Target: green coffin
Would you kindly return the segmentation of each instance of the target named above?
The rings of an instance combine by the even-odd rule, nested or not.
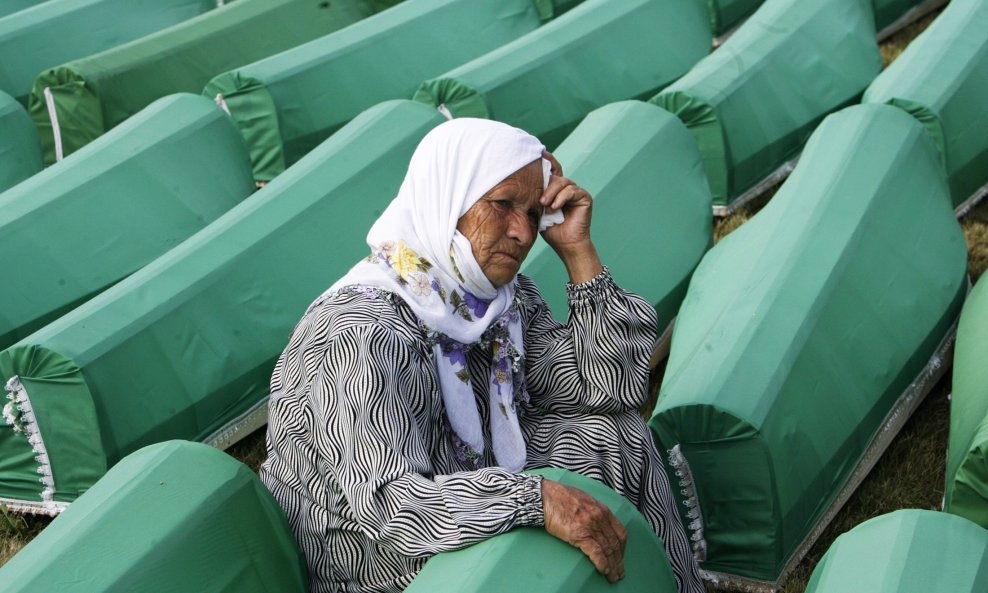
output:
[[[988,182],[988,101],[985,96],[988,82],[988,4],[982,0],[953,0],[935,21],[869,86],[864,95],[864,102],[892,104],[905,110],[921,121],[934,139],[944,159],[954,205],[961,206]]]
[[[870,4],[861,0],[768,0],[731,38],[679,80],[650,100],[680,117],[694,135],[700,147],[715,206],[725,207],[798,154],[808,136],[826,114],[856,100],[881,68]]]
[[[189,19],[216,7],[216,0],[58,0],[0,20],[0,74],[0,89],[14,96],[25,105],[36,76],[45,69],[108,49]]]
[[[73,152],[125,120],[159,97],[178,92],[199,93],[211,78],[223,72],[272,55],[337,30],[374,13],[376,6],[389,0],[239,0],[175,26],[104,52],[45,70],[35,79],[29,100],[29,110],[41,132],[46,164]]]
[[[711,36],[704,9],[696,0],[587,0],[573,10],[515,41],[422,84],[415,93],[414,99],[436,106],[444,105],[453,117],[484,117],[508,123],[539,137],[547,146],[555,147],[571,132],[585,115],[596,108],[618,100],[646,98],[682,75],[710,50]]]
[[[47,0],[0,0],[0,17],[3,17],[36,5],[44,3]]]
[[[225,447],[265,421],[268,386],[274,363],[307,305],[367,253],[366,231],[396,193],[414,148],[427,131],[444,119],[433,109],[409,100],[380,104],[362,114],[277,179],[199,233],[102,294],[0,354],[0,373],[16,406],[0,430],[0,499],[15,499],[24,507],[46,509],[52,503],[71,502],[125,455],[145,445],[174,438],[202,441]],[[53,482],[43,494],[37,483],[37,464],[30,452],[49,459]]]
[[[0,194],[25,179],[33,175],[42,169],[41,148],[37,130],[24,108],[11,96],[0,90]]]
[[[988,366],[984,355],[988,352],[988,275],[984,275],[967,298],[960,318],[954,355],[953,382],[944,510],[966,518],[988,529]]]
[[[620,495],[598,481],[562,469],[547,469],[530,472],[581,489],[609,507],[628,532],[624,558],[625,578],[612,585],[600,574],[580,550],[551,535],[541,527],[519,528],[461,550],[439,554],[429,559],[417,577],[406,589],[406,593],[514,593],[527,592],[550,593],[677,593],[677,587],[663,544],[637,509]]]
[[[4,593],[50,592],[65,593],[302,593],[308,590],[307,573],[284,513],[256,475],[246,466],[210,446],[180,441],[171,441],[143,448],[124,459],[0,570]]]
[[[407,0],[401,4],[347,28],[256,63],[222,74],[209,82],[202,94],[223,103],[249,142],[256,180],[268,181],[295,162],[363,110],[384,100],[410,97],[422,80],[436,75],[498,47],[538,27],[540,20],[534,0]]]
[[[690,134],[678,119],[657,107],[638,101],[624,101],[602,107],[589,114],[554,153],[564,167],[564,174],[586,188],[594,198],[593,237],[599,253],[620,286],[645,297],[657,307],[660,328],[667,326],[679,309],[691,274],[712,241],[710,196],[699,153]],[[540,287],[556,318],[564,322],[569,312],[564,288],[568,275],[558,256],[543,240],[532,248],[521,271],[532,277]]]
[[[817,565],[805,593],[982,593],[988,590],[988,532],[967,520],[944,513],[911,509],[897,511],[866,521],[838,538]]]
[[[763,2],[763,0],[705,0],[705,2],[714,34],[719,36],[727,32],[757,9]]]
[[[211,102],[197,95],[183,94],[162,98],[97,142],[64,161],[37,174],[0,195],[0,268],[6,280],[0,295],[0,348],[5,348],[147,264],[198,231],[250,195],[254,189],[243,139],[223,112]]]
[[[887,105],[852,106],[824,120],[811,137],[796,169],[770,203],[747,223],[716,245],[702,260],[693,277],[674,329],[670,358],[650,426],[670,456],[683,501],[701,565],[716,580],[769,585],[783,580],[945,369],[942,360],[966,290],[966,244],[950,206],[945,177],[934,145],[914,118]]]

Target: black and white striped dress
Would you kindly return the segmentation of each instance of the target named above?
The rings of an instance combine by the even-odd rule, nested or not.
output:
[[[494,466],[488,434],[484,456],[472,464],[462,458],[446,418],[431,346],[411,309],[398,297],[387,291],[351,287],[313,305],[299,323],[273,372],[267,445],[269,457],[261,469],[261,478],[284,508],[309,566],[313,592],[401,591],[410,583],[429,556],[475,543],[518,526],[542,525],[541,477],[513,474]],[[521,275],[517,293],[525,332],[526,380],[531,403],[518,411],[528,450],[528,467],[563,467],[603,481],[635,503],[665,542],[681,591],[703,593],[689,543],[674,508],[669,485],[647,427],[636,412],[647,393],[648,363],[656,332],[655,311],[646,301],[617,287],[606,271],[587,283],[569,287],[570,319],[565,327],[554,320],[533,282]],[[468,365],[474,386],[487,389],[492,355],[483,342],[468,350]],[[475,393],[486,432],[487,393]]]

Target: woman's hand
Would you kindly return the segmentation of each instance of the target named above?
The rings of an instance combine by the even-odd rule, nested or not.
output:
[[[580,549],[610,582],[616,582],[624,577],[623,557],[627,535],[625,528],[606,506],[581,490],[547,479],[543,479],[542,492],[546,531],[558,538]]]
[[[540,204],[547,209],[556,210],[562,209],[565,219],[562,223],[552,226],[541,233],[543,238],[556,252],[566,266],[572,283],[576,284],[588,281],[601,272],[602,265],[590,237],[590,228],[592,213],[592,198],[588,192],[563,175],[561,165],[549,151],[543,151],[543,157],[550,161],[552,174],[549,183],[540,199]]]

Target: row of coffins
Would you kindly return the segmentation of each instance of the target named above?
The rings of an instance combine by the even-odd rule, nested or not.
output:
[[[40,141],[37,130],[24,108],[10,95],[0,91],[0,193],[33,175],[42,169]]]
[[[255,179],[267,182],[298,160],[363,110],[385,100],[409,98],[420,82],[503,45],[537,28],[542,20],[534,0],[406,0],[400,4],[339,31],[271,57],[219,75],[206,84],[203,94],[220,102],[240,128],[250,147]]]
[[[209,446],[181,441],[170,441],[145,447],[124,459],[0,570],[4,590],[13,593],[42,590],[69,593],[165,592],[187,590],[221,593],[307,591],[308,579],[305,565],[282,510],[251,470]],[[543,470],[535,473],[585,491],[608,506],[629,532],[624,558],[625,578],[614,585],[607,582],[578,550],[536,528],[520,528],[459,551],[439,554],[428,561],[407,591],[453,592],[538,590],[552,592],[654,591],[672,593],[678,590],[662,544],[645,520],[627,500],[595,480],[562,470]],[[812,573],[807,593],[927,593],[931,591],[978,593],[988,588],[988,535],[983,528],[959,516],[922,510],[902,510],[872,519],[839,536]]]
[[[217,7],[217,0],[61,0],[57,2],[45,2],[29,10],[24,10],[0,19],[0,55],[5,56],[0,62],[0,90],[12,95],[25,105],[34,80],[44,69],[106,50],[184,21]]]
[[[715,207],[721,212],[798,153],[809,134],[826,114],[856,100],[882,67],[869,5],[861,0],[768,0],[728,41],[650,101],[679,116],[694,135],[703,157]]]
[[[441,108],[453,117],[480,117],[498,120],[523,129],[536,136],[549,147],[555,147],[568,135],[588,112],[605,104],[624,99],[647,98],[681,76],[710,51],[711,35],[703,9],[692,0],[587,0],[576,8],[531,33],[420,85],[412,98]]]
[[[239,213],[236,215],[232,212],[217,224],[227,231],[210,232],[213,226],[176,250],[180,255],[172,257],[174,252],[162,259],[166,261],[163,265],[160,260],[149,267],[151,271],[144,270],[69,316],[69,321],[61,320],[21,343],[29,342],[40,334],[36,344],[27,344],[19,352],[16,347],[0,356],[0,368],[6,380],[10,368],[16,364],[32,373],[33,369],[46,367],[48,374],[27,385],[20,377],[16,381],[9,379],[9,393],[12,395],[12,405],[5,410],[11,426],[19,427],[26,438],[18,442],[18,448],[10,449],[10,459],[28,462],[29,470],[23,473],[33,479],[35,487],[38,484],[38,469],[41,469],[43,489],[40,489],[40,500],[29,501],[35,508],[50,508],[53,505],[56,507],[77,495],[71,492],[74,484],[85,483],[85,480],[90,480],[89,484],[105,470],[106,465],[115,463],[121,456],[144,443],[140,439],[142,430],[152,438],[159,441],[168,435],[173,426],[183,423],[163,416],[154,421],[160,424],[149,428],[152,421],[144,420],[144,425],[131,428],[127,424],[132,422],[145,412],[140,408],[144,401],[135,406],[133,402],[128,403],[126,399],[133,398],[134,392],[146,397],[160,397],[159,392],[134,382],[134,378],[130,376],[138,365],[143,366],[146,360],[159,366],[151,368],[159,369],[169,365],[180,367],[162,371],[159,375],[158,370],[151,371],[154,380],[170,381],[173,387],[183,382],[200,384],[193,388],[200,389],[202,382],[212,386],[228,381],[217,390],[201,397],[206,402],[200,409],[214,411],[227,405],[234,408],[231,415],[218,421],[214,415],[214,425],[192,427],[189,432],[174,436],[185,436],[189,434],[195,435],[188,438],[222,441],[224,435],[242,425],[242,422],[258,410],[256,402],[253,406],[246,406],[242,399],[232,403],[223,399],[223,389],[229,388],[226,396],[239,388],[242,391],[253,389],[252,381],[256,382],[256,378],[248,377],[252,368],[247,368],[250,364],[233,360],[227,351],[217,347],[227,336],[223,333],[230,332],[241,341],[243,338],[237,332],[242,327],[255,329],[255,323],[262,319],[263,315],[274,315],[273,288],[259,289],[254,292],[247,290],[239,295],[241,300],[232,300],[231,296],[226,300],[215,298],[215,294],[201,299],[201,303],[210,299],[219,303],[213,309],[203,309],[208,312],[198,317],[183,313],[184,303],[197,300],[195,293],[201,285],[212,283],[223,275],[214,273],[213,270],[225,270],[242,266],[245,260],[263,260],[262,253],[279,250],[272,247],[271,243],[264,243],[264,248],[252,251],[252,243],[257,237],[266,237],[264,228],[277,228],[278,220],[289,220],[290,218],[279,218],[271,206],[263,210],[263,214],[248,218],[252,223],[234,222],[248,209],[246,203],[234,211]],[[692,286],[679,325],[686,324],[686,329],[677,330],[677,339],[683,341],[678,335],[701,335],[705,331],[711,332],[708,335],[723,336],[717,332],[736,332],[737,343],[746,339],[754,340],[762,332],[780,332],[780,335],[786,335],[786,321],[810,318],[815,327],[823,326],[824,330],[839,332],[842,327],[838,321],[841,321],[840,314],[854,311],[855,307],[868,299],[859,295],[870,295],[861,286],[874,288],[869,282],[878,282],[884,276],[870,277],[870,269],[863,272],[847,261],[860,254],[856,250],[866,251],[868,244],[863,238],[875,232],[874,225],[880,232],[877,235],[889,245],[902,247],[894,241],[903,228],[909,229],[908,224],[918,224],[909,217],[916,216],[925,222],[926,219],[940,220],[935,208],[930,211],[928,203],[925,210],[908,209],[908,214],[901,214],[887,227],[877,224],[873,210],[880,210],[883,200],[888,201],[887,195],[892,192],[908,192],[922,187],[930,195],[944,194],[943,188],[932,187],[937,184],[928,178],[932,169],[926,161],[922,166],[916,166],[914,162],[912,167],[918,169],[911,179],[913,184],[905,188],[894,185],[891,190],[884,186],[884,177],[868,177],[901,166],[901,162],[920,159],[917,155],[930,153],[933,145],[928,139],[923,145],[923,131],[907,117],[891,108],[871,106],[867,108],[858,108],[841,115],[841,118],[834,118],[827,133],[844,141],[842,150],[860,150],[874,160],[867,161],[872,169],[871,173],[858,173],[858,179],[882,179],[883,183],[873,183],[859,188],[858,198],[866,204],[850,208],[852,219],[856,213],[860,220],[847,223],[847,218],[842,221],[854,227],[843,234],[837,233],[835,236],[811,238],[805,244],[796,241],[787,246],[816,267],[822,262],[826,263],[828,257],[835,257],[829,261],[851,267],[850,270],[842,268],[836,271],[849,275],[849,278],[817,277],[815,280],[809,275],[803,283],[795,282],[797,286],[802,286],[806,294],[786,286],[786,290],[780,289],[781,283],[773,284],[779,291],[777,294],[768,294],[763,277],[758,283],[750,280],[758,274],[745,266],[738,255],[714,255],[723,253],[723,250],[711,252],[709,260],[716,262],[720,258],[728,263],[704,263],[700,270],[704,270],[704,265],[715,269],[726,269],[743,284],[746,277],[750,282],[748,295],[761,291],[761,309],[756,307],[751,310],[751,326],[745,329],[740,322],[732,329],[724,314],[717,319],[724,325],[714,325],[713,329],[704,330],[702,323],[692,330],[687,312],[692,297],[699,295],[700,305],[691,305],[702,312],[703,307],[721,307],[731,291],[721,287],[715,290],[705,289],[699,275],[692,285],[702,287],[694,289]],[[866,411],[864,420],[855,417],[854,422],[845,422],[851,427],[853,435],[845,438],[846,441],[838,453],[834,453],[835,458],[844,455],[845,464],[852,466],[850,470],[835,471],[834,463],[818,463],[817,471],[822,472],[816,477],[809,496],[799,492],[799,488],[792,486],[798,480],[792,479],[778,488],[774,482],[768,490],[777,489],[766,496],[766,486],[763,484],[757,490],[753,485],[757,480],[749,474],[758,472],[754,470],[745,470],[744,477],[748,481],[729,485],[724,489],[730,492],[732,489],[742,504],[762,496],[768,497],[762,502],[767,502],[768,506],[743,507],[744,514],[709,513],[709,507],[719,509],[720,501],[707,502],[704,508],[703,488],[689,482],[683,488],[689,491],[692,488],[697,504],[688,512],[696,516],[688,517],[690,525],[698,525],[699,528],[693,529],[694,535],[701,534],[697,540],[698,551],[707,550],[709,569],[712,574],[720,573],[730,577],[732,575],[753,580],[769,582],[779,577],[771,576],[774,569],[778,574],[780,565],[789,564],[806,542],[812,539],[812,533],[826,518],[827,512],[820,512],[823,507],[828,512],[838,502],[840,493],[835,494],[835,489],[843,492],[847,485],[853,483],[853,475],[848,479],[848,474],[860,474],[860,468],[867,466],[867,461],[876,455],[882,443],[878,442],[877,448],[867,438],[869,422],[883,418],[881,410],[889,405],[889,394],[897,394],[893,389],[916,370],[916,363],[928,363],[931,355],[925,358],[920,355],[922,348],[930,345],[935,330],[922,343],[907,343],[912,338],[915,342],[915,334],[895,335],[906,342],[903,348],[916,347],[914,356],[903,363],[902,348],[893,351],[899,357],[893,359],[891,351],[881,360],[886,366],[860,367],[866,369],[856,371],[870,380],[872,389],[884,378],[890,381],[888,391],[881,394],[874,406]],[[341,181],[347,167],[356,168],[358,171],[393,171],[394,165],[379,167],[368,165],[365,169],[351,161],[348,164],[342,155],[348,152],[351,147],[355,153],[367,154],[367,147],[374,147],[378,154],[386,143],[392,142],[391,135],[388,136],[389,140],[374,139],[374,132],[368,130],[395,129],[399,122],[428,119],[432,123],[422,125],[429,127],[441,120],[434,111],[424,106],[415,106],[408,103],[399,103],[365,114],[370,121],[358,120],[353,123],[358,124],[347,128],[347,134],[340,132],[337,147],[336,178],[329,181],[330,187],[363,187],[351,181]],[[807,362],[812,357],[829,362],[827,368],[832,371],[846,358],[836,348],[828,350],[826,347],[828,335],[812,332],[810,327],[800,326],[798,333],[792,334],[790,349],[781,351],[770,350],[757,359],[749,359],[752,373],[762,372],[764,376],[749,379],[752,385],[757,385],[759,380],[768,382],[762,385],[776,385],[777,382],[784,386],[788,380],[791,386],[797,380],[792,378],[805,371]],[[87,475],[86,463],[80,465],[76,457],[60,457],[70,446],[65,447],[55,455],[63,461],[53,461],[40,428],[50,421],[51,415],[43,410],[40,416],[33,405],[32,390],[39,393],[41,402],[60,400],[58,405],[70,405],[75,407],[71,412],[83,425],[89,420],[102,431],[104,425],[108,427],[105,434],[101,432],[87,442],[73,442],[72,445],[77,446],[72,455],[96,458],[102,455],[104,462],[103,470],[98,469],[98,463],[91,466],[97,468]],[[725,457],[729,467],[747,467],[740,465],[751,451],[749,449],[762,448],[762,456],[771,457],[770,453],[791,447],[796,453],[809,450],[809,444],[800,448],[798,442],[794,444],[792,434],[782,427],[773,434],[786,437],[772,442],[772,429],[759,426],[757,429],[740,428],[747,424],[754,426],[755,422],[752,418],[735,417],[732,421],[730,415],[709,402],[707,404],[697,404],[697,408],[707,405],[715,411],[705,420],[712,426],[728,427],[732,422],[736,422],[735,428],[741,432],[733,432],[727,427],[727,436],[718,442],[718,446],[729,444],[732,440],[741,443],[738,450]],[[737,525],[723,525],[734,521],[737,516],[739,521],[753,518],[756,524],[766,526],[769,520],[779,519],[780,526],[773,535],[770,529],[763,532],[769,535],[755,543],[776,542],[777,547],[774,557],[770,553],[757,559],[756,570],[763,570],[761,575],[734,570],[739,563],[736,557],[725,562],[723,555],[731,553],[729,544],[727,547],[721,546],[726,539],[731,539],[722,535],[726,532],[717,530],[726,527],[728,531]],[[799,201],[789,196],[817,193],[817,205],[802,203],[809,210],[794,218],[806,228],[816,229],[820,224],[841,222],[841,217],[836,214],[844,214],[842,211],[849,206],[847,203],[828,209],[825,205],[828,199],[833,200],[833,194],[827,194],[823,187],[825,183],[819,183],[824,177],[815,177],[810,174],[796,175],[785,186],[795,188],[787,192],[785,190],[776,198],[786,204]],[[739,231],[738,237],[756,236],[754,239],[736,239],[743,245],[762,245],[763,253],[777,256],[775,258],[766,257],[766,268],[760,270],[764,273],[774,270],[780,279],[785,276],[784,248],[779,253],[770,248],[768,239],[778,228],[779,212],[799,213],[803,211],[798,205],[766,210],[761,217],[769,212],[777,213],[763,218],[771,222],[755,224],[754,220],[744,228],[754,225],[747,236]],[[949,234],[942,224],[937,227],[937,232],[925,229],[922,233],[915,233],[938,245],[921,262],[931,266],[931,261],[940,266],[951,257],[945,255],[952,248],[956,238],[946,239]],[[355,219],[356,222],[346,221],[354,226],[350,243],[361,247],[360,253],[356,249],[338,264],[339,269],[329,268],[329,275],[338,275],[362,254],[362,242],[359,240],[374,215],[367,215],[367,219]],[[232,302],[234,306],[247,309],[245,318],[250,322],[245,326],[232,316],[216,325],[225,326],[206,332],[206,336],[197,335],[198,325],[208,318],[219,320],[229,313],[226,303]],[[809,147],[804,159],[823,170],[825,164],[835,179],[845,174],[850,175],[841,169],[842,163],[831,156],[829,161],[823,156],[832,150],[820,149],[812,154]],[[601,113],[595,115],[598,119],[607,117],[616,118],[614,125],[629,125],[621,124],[624,118],[633,124],[636,116],[640,127],[649,116],[638,115],[647,113],[641,109],[647,106],[636,104],[634,108],[624,109],[630,115],[614,115],[619,113],[618,107],[601,110]],[[773,407],[790,411],[786,406],[792,405],[793,400],[787,399],[787,391],[780,386],[774,397],[769,394],[752,414],[763,414],[759,417],[771,418],[767,409]],[[270,186],[279,190],[278,194],[258,192],[248,203],[257,204],[257,197],[281,195],[283,199],[291,195],[298,189],[284,189],[294,182],[300,182],[304,168],[294,175],[291,168],[285,175],[291,178],[284,181],[280,178]],[[264,265],[270,265],[272,270],[277,262],[283,267],[287,262],[295,262],[293,256],[308,254],[305,243],[297,244],[299,248],[289,255],[287,250],[281,256],[270,255],[273,262],[258,262],[258,266],[250,269],[255,273],[259,270],[264,270]],[[911,321],[914,314],[919,315],[910,306],[918,306],[915,301],[921,300],[908,290],[917,283],[897,285],[895,280],[888,283],[894,288],[901,288],[906,297],[892,306],[906,307]],[[908,405],[920,398],[923,384],[907,398],[906,393],[900,388],[898,398],[893,398],[894,410],[908,410]],[[685,474],[675,479],[689,481],[685,468],[693,466],[695,463],[681,446],[675,459],[679,463],[678,471]],[[935,377],[935,364],[921,365],[922,371],[911,376],[914,380],[918,375],[926,384]],[[831,344],[839,343],[843,349],[843,342],[834,342],[834,339],[846,340],[856,337],[861,340],[872,336],[854,332],[829,336]],[[700,455],[700,466],[716,455],[723,456],[724,449],[712,446]],[[208,370],[204,364],[201,369],[192,368],[192,372],[182,373],[204,354],[213,365]],[[50,477],[44,473],[46,468],[53,476],[64,470],[65,478],[52,479],[50,500],[45,500],[44,493],[50,487],[44,479]],[[670,373],[673,371],[675,359],[681,365],[696,364],[684,353],[678,360],[674,349],[674,358],[670,360]],[[898,140],[893,143],[890,151],[886,144],[878,144],[877,139],[883,132]],[[826,391],[826,381],[821,376],[810,376],[817,386],[814,393]],[[165,293],[180,295],[177,299],[154,303],[154,295]],[[682,413],[682,418],[692,414],[694,418],[703,418],[703,410],[669,412],[674,416]],[[373,125],[378,120],[375,118],[392,109],[396,119]],[[768,316],[768,304],[784,312],[782,320]],[[345,219],[348,216],[345,209],[330,213],[328,219]],[[320,276],[319,285],[309,287],[309,298],[326,284],[325,278]],[[407,163],[407,157],[416,142],[405,138],[397,139],[398,144],[407,141],[408,147],[404,158]],[[594,137],[591,117],[585,131],[576,130],[588,138]],[[118,413],[108,409],[121,402],[131,410]],[[156,326],[161,328],[157,333],[147,328],[155,327],[159,319],[169,317],[169,323]],[[807,473],[798,475],[798,479],[814,481],[806,477],[815,471],[811,467],[801,470]],[[782,303],[787,292],[792,299],[790,308],[775,303]],[[57,397],[48,388],[54,389],[58,383],[60,388],[69,387]],[[720,380],[724,378],[708,370],[703,371],[711,376],[704,379]],[[794,474],[799,469],[785,463],[779,466]],[[251,310],[251,303],[263,304],[266,298],[268,309],[263,307]],[[214,257],[194,254],[195,251],[211,250]],[[869,140],[872,143],[869,151],[856,146]],[[773,470],[767,473],[772,480],[779,478],[780,471]],[[107,388],[118,389],[126,394],[108,395]],[[663,114],[667,130],[678,129],[668,123],[671,118]],[[54,486],[61,481],[66,484],[66,492],[59,493],[60,488]],[[337,189],[336,193],[349,195],[361,195],[358,192],[348,193],[348,190]],[[862,458],[855,461],[853,450],[857,445]],[[810,305],[814,285],[819,298]],[[291,312],[290,323],[297,318],[300,308]],[[76,431],[80,426],[65,426],[65,432]],[[943,302],[919,303],[934,308]],[[865,319],[860,325],[866,328],[868,323],[874,323],[874,319]],[[578,155],[579,144],[573,142],[573,155]],[[858,410],[856,408],[848,408],[848,415],[853,417]],[[868,342],[876,352],[885,345],[875,346],[875,343]],[[223,361],[224,368],[216,369],[216,360]],[[910,246],[910,256],[901,259],[917,259]],[[890,153],[883,161],[880,153],[888,150]],[[866,275],[863,286],[854,283]],[[912,128],[906,133],[905,121],[909,121]],[[316,275],[327,273],[325,264]],[[128,436],[139,435],[121,446]],[[946,285],[932,284],[942,292]],[[846,378],[846,381],[856,383],[858,381],[857,374],[854,379]],[[315,246],[318,253],[323,253],[325,247]],[[704,316],[694,312],[692,319],[698,319]],[[720,302],[713,293],[722,291]],[[720,557],[714,559],[711,550],[716,550]],[[682,136],[686,132],[680,127],[676,133]],[[101,445],[105,449],[97,453],[92,452]],[[932,160],[934,169],[938,166],[937,157]],[[585,167],[596,160],[588,157]],[[863,357],[862,365],[868,365],[868,357]],[[186,421],[183,430],[195,423]],[[47,459],[47,466],[35,458]],[[173,349],[181,349],[182,353],[176,356]],[[251,301],[249,297],[257,294],[257,301]],[[248,254],[243,256],[244,260],[233,252]],[[702,296],[706,294],[708,300],[704,305]],[[651,113],[663,113],[653,107]],[[310,170],[304,172],[313,177],[314,172]],[[229,230],[233,228],[246,229],[253,226],[250,230]],[[956,266],[947,266],[947,270],[953,271]],[[879,326],[886,330],[889,322]],[[893,434],[895,425],[883,424],[883,426],[891,426]],[[732,243],[724,242],[724,250]],[[220,223],[229,221],[229,228]],[[565,152],[567,143],[559,148]],[[828,270],[826,264],[819,273]],[[171,279],[162,281],[159,277],[167,277]],[[302,225],[296,218],[294,225]],[[731,353],[720,353],[729,358]],[[385,199],[391,195],[385,190]],[[707,284],[710,283],[710,274],[707,275]],[[773,373],[787,372],[785,376]],[[866,257],[867,260],[874,260],[874,256]],[[209,248],[215,240],[217,246]],[[835,147],[841,144],[834,139]],[[700,510],[707,508],[701,517]],[[694,165],[694,171],[699,171],[699,167]],[[114,370],[112,366],[125,367]],[[665,394],[660,406],[665,404]],[[821,484],[821,481],[830,480],[829,483]],[[901,417],[903,414],[894,414],[894,417]],[[763,548],[752,552],[764,552]],[[195,274],[204,279],[200,282]],[[321,179],[323,184],[328,181],[325,178]],[[278,349],[282,344],[276,340]],[[692,408],[692,403],[683,407]],[[3,446],[3,439],[0,439],[0,447]],[[43,447],[38,451],[38,442]],[[24,477],[25,484],[31,481]],[[678,348],[689,348],[688,344]],[[59,438],[57,428],[54,435]],[[878,375],[877,379],[868,372]],[[601,204],[607,204],[606,197]],[[881,301],[884,307],[888,301]],[[868,315],[874,312],[868,308]],[[140,342],[146,340],[146,347]],[[780,360],[786,361],[786,364],[780,364]],[[771,464],[780,460],[772,459]],[[814,233],[806,233],[808,238]],[[299,297],[300,303],[306,299]],[[287,335],[287,330],[283,330],[283,335]],[[801,416],[805,418],[809,416],[805,413]],[[899,117],[887,114],[896,113]],[[200,238],[200,235],[213,238]],[[267,361],[269,373],[270,360]],[[936,238],[939,237],[941,240],[938,244]],[[665,132],[671,136],[674,132]],[[820,295],[826,295],[829,301]],[[843,387],[843,384],[831,383]],[[663,386],[663,395],[667,387]],[[794,414],[798,420],[800,414]],[[382,163],[375,161],[375,166]],[[847,244],[842,247],[842,240]],[[788,260],[791,265],[795,260]],[[695,352],[702,352],[698,347]],[[634,207],[627,210],[636,211]],[[304,304],[293,306],[304,307]],[[368,141],[368,145],[360,144]],[[735,252],[742,248],[734,248]],[[874,339],[882,339],[881,335]],[[797,338],[804,339],[801,343]],[[762,478],[767,474],[763,471]],[[789,522],[782,521],[792,518]],[[227,239],[217,239],[226,236]],[[709,235],[704,240],[709,241]],[[257,392],[263,391],[263,386]],[[65,400],[72,400],[66,404]],[[386,161],[392,163],[396,160]],[[333,139],[327,145],[332,144]]]
[[[313,0],[239,0],[200,16],[114,48],[48,68],[35,79],[28,102],[30,113],[40,130],[46,163],[52,163],[82,147],[164,95],[180,92],[199,93],[212,77],[224,71],[261,59],[342,28],[374,13],[399,0],[355,0],[328,2]]]

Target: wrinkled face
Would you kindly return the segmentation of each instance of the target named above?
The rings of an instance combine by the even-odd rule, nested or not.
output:
[[[473,255],[488,279],[495,287],[506,285],[514,278],[538,235],[538,225],[543,209],[539,202],[543,189],[543,177],[541,159],[537,159],[517,171],[495,186],[476,202],[458,221],[457,228],[471,243]]]

